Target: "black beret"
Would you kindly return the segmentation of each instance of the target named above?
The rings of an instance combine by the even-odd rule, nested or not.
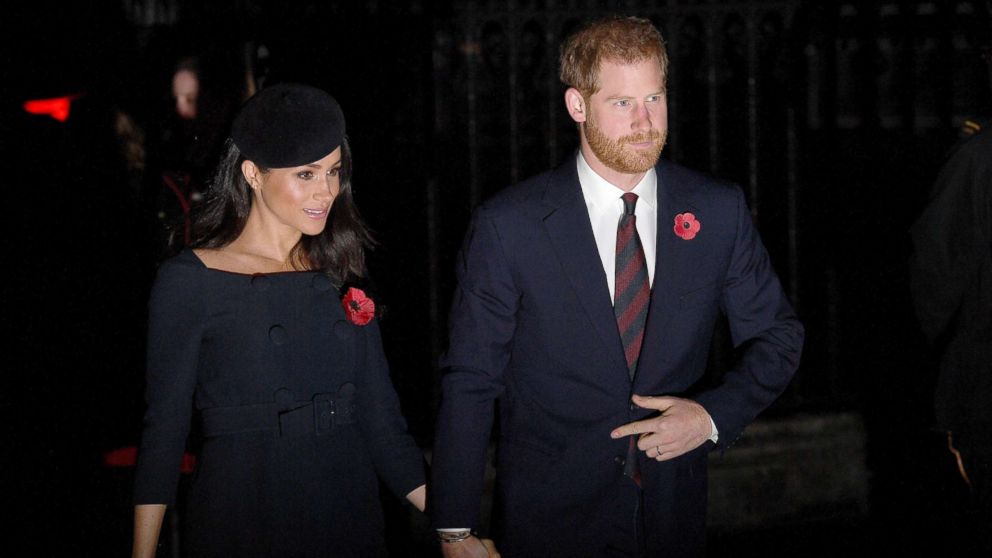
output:
[[[242,107],[232,124],[232,139],[244,156],[265,168],[280,168],[300,166],[317,161],[328,155],[341,145],[345,134],[345,122],[342,110],[336,100],[323,90],[303,84],[283,83],[264,88],[248,100]]]

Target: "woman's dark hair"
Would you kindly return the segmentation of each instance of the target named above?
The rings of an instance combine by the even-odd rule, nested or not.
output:
[[[365,251],[375,245],[372,236],[361,218],[352,196],[352,158],[348,141],[345,137],[341,145],[342,157],[339,193],[334,199],[325,229],[318,235],[310,236],[304,235],[291,252],[290,259],[297,269],[321,270],[329,273],[342,283],[358,282],[366,277]],[[252,205],[252,190],[241,170],[241,165],[246,159],[231,139],[227,139],[205,201],[193,213],[190,248],[220,248],[234,241],[242,233]],[[259,168],[265,174],[269,169]]]

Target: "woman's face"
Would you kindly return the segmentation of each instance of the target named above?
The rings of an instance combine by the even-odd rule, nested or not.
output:
[[[342,162],[342,150],[339,146],[332,153],[313,163],[296,167],[271,169],[265,173],[258,172],[258,168],[250,161],[245,161],[241,168],[253,189],[252,213],[256,213],[267,227],[270,223],[278,228],[287,228],[309,236],[320,234],[325,228],[330,209],[340,190],[340,178]]]

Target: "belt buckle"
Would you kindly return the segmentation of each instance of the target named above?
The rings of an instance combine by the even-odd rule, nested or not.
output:
[[[314,429],[315,435],[319,436],[331,430],[334,423],[335,412],[336,413],[334,400],[331,394],[325,393],[314,395],[312,400],[313,404],[313,411]]]

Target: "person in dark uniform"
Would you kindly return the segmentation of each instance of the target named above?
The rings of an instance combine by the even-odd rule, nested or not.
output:
[[[168,103],[163,103],[161,118],[151,126],[148,132],[148,162],[142,201],[148,218],[152,243],[151,252],[156,263],[176,253],[191,242],[192,212],[202,201],[211,173],[218,163],[228,130],[239,106],[256,91],[254,83],[242,62],[240,49],[224,49],[218,48],[181,56],[173,67],[168,79]]]
[[[939,361],[934,407],[937,426],[948,434],[948,445],[963,480],[972,494],[972,508],[966,512],[970,524],[964,541],[958,543],[985,556],[992,555],[992,131],[986,118],[965,122],[961,136],[938,175],[925,208],[910,229],[912,252],[909,269],[912,299],[920,325]]]
[[[175,503],[181,461],[194,416],[198,416],[202,440],[187,499],[185,549],[189,556],[383,556],[386,551],[378,480],[423,511],[426,491],[423,454],[407,431],[390,378],[371,299],[354,286],[365,277],[364,252],[371,240],[352,200],[350,155],[341,108],[327,92],[301,84],[278,84],[262,90],[246,103],[235,120],[207,202],[194,221],[192,245],[161,265],[149,302],[146,410],[136,473],[134,557],[154,555],[166,507]]]

